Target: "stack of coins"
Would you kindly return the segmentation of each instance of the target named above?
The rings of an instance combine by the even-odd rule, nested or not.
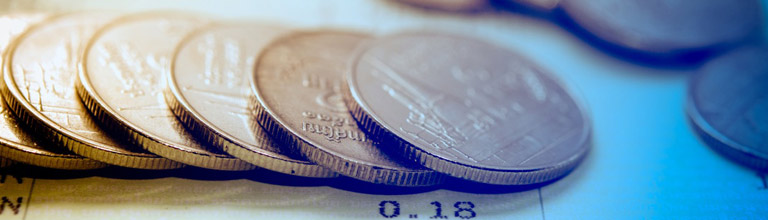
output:
[[[105,12],[82,12],[62,15],[20,14],[3,17],[2,22],[11,22],[3,32],[10,40],[4,44],[2,94],[4,119],[0,127],[0,165],[7,166],[11,161],[54,169],[94,169],[110,166],[157,170],[164,170],[190,166],[226,171],[239,171],[259,168],[301,177],[330,178],[341,176],[378,184],[409,187],[435,186],[451,177],[494,185],[522,185],[546,182],[563,176],[576,167],[589,151],[592,130],[590,119],[570,89],[543,68],[511,50],[475,38],[438,32],[404,32],[386,36],[378,36],[347,30],[298,30],[283,26],[252,22],[227,22],[179,12],[157,12],[122,15]]]

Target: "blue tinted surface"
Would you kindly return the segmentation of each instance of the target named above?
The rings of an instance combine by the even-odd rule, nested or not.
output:
[[[559,77],[585,106],[593,122],[594,144],[586,160],[570,174],[551,184],[538,188],[500,194],[482,195],[457,191],[482,191],[482,186],[459,184],[447,186],[448,190],[439,190],[408,195],[372,195],[371,191],[356,191],[325,186],[313,187],[297,187],[253,176],[248,179],[206,181],[180,178],[160,178],[138,177],[134,180],[122,180],[119,175],[65,180],[46,178],[36,179],[33,186],[13,192],[21,196],[30,195],[34,201],[20,211],[34,218],[56,217],[81,209],[68,217],[86,219],[125,218],[125,211],[134,211],[131,215],[164,216],[208,218],[226,216],[245,218],[261,217],[268,218],[384,219],[378,212],[379,203],[384,200],[398,201],[403,207],[401,219],[407,219],[406,214],[419,213],[422,220],[435,212],[431,201],[444,202],[444,214],[451,215],[453,211],[451,204],[456,201],[471,201],[475,203],[479,219],[551,219],[716,218],[768,218],[768,192],[765,175],[739,165],[719,155],[701,142],[690,127],[685,114],[686,87],[688,76],[696,71],[697,65],[681,67],[662,67],[629,61],[595,47],[559,25],[539,15],[504,11],[468,15],[453,13],[428,12],[385,1],[328,0],[324,1],[285,0],[281,1],[218,1],[214,7],[209,1],[191,0],[180,3],[176,1],[76,1],[39,0],[32,8],[44,10],[79,9],[143,10],[165,8],[199,11],[226,18],[275,21],[296,27],[309,28],[331,27],[383,34],[407,30],[434,29],[483,38],[519,52]],[[353,182],[349,185],[368,185]]]

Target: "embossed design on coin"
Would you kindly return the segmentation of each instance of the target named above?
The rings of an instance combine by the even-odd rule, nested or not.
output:
[[[8,55],[7,66],[8,73],[4,76],[7,88],[6,97],[10,107],[15,110],[25,124],[29,125],[37,133],[41,133],[43,138],[51,142],[68,148],[75,153],[105,163],[134,168],[153,169],[168,169],[180,167],[182,165],[153,154],[121,144],[104,133],[94,122],[75,93],[74,85],[77,75],[77,68],[82,50],[88,38],[96,29],[115,16],[107,13],[82,13],[61,16],[38,26],[23,35]]]
[[[86,49],[78,86],[78,92],[89,110],[99,117],[112,131],[126,136],[134,143],[151,152],[169,159],[190,165],[219,170],[246,170],[256,168],[252,165],[201,144],[190,135],[176,119],[164,100],[163,93],[166,83],[164,75],[170,66],[171,56],[176,45],[185,35],[196,29],[205,25],[205,20],[183,14],[163,13],[147,13],[128,16],[114,21],[96,33]]]
[[[30,135],[19,127],[19,123],[4,101],[0,100],[0,137],[0,155],[5,158],[0,158],[0,167],[6,166],[15,161],[42,167],[61,169],[92,169],[106,166],[107,165],[74,154],[64,149],[36,142]],[[22,13],[20,14],[11,14],[0,17],[0,47],[0,51],[5,51],[13,39],[26,30],[33,24],[44,20],[49,17],[47,14],[39,13]]]
[[[543,182],[563,175],[577,165],[587,152],[591,134],[591,128],[587,118],[570,96],[553,78],[536,65],[511,51],[474,39],[435,33],[406,33],[378,40],[358,57],[347,78],[350,88],[346,93],[347,104],[361,125],[380,141],[396,143],[405,156],[428,167],[455,177],[491,184],[529,184]]]
[[[442,181],[444,176],[440,174],[399,158],[393,158],[386,154],[359,129],[345,107],[341,97],[341,91],[344,87],[342,77],[357,47],[370,38],[360,34],[340,32],[307,32],[287,35],[279,39],[265,49],[258,61],[253,85],[254,91],[258,99],[257,110],[261,125],[279,142],[298,150],[311,160],[341,174],[365,181],[384,184],[406,186],[416,186],[433,185]]]
[[[764,61],[768,59],[768,48],[748,47],[739,49],[712,60],[700,69],[697,74],[692,77],[689,83],[687,113],[698,133],[709,146],[728,157],[740,163],[762,170],[768,170],[768,86],[768,64]]]
[[[252,118],[248,110],[250,90],[249,78],[253,75],[256,56],[262,51],[263,47],[286,30],[282,28],[253,23],[220,25],[203,28],[191,34],[179,44],[168,78],[170,94],[166,94],[169,105],[180,121],[195,134],[206,138],[209,143],[236,157],[266,169],[293,175],[312,177],[335,177],[335,173],[299,157],[282,153],[279,146],[268,138],[260,126],[252,126]]]

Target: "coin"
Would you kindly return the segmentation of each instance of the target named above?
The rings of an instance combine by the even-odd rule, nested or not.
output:
[[[690,79],[688,93],[687,114],[694,128],[705,143],[718,152],[735,161],[760,170],[768,170],[768,86],[768,49],[757,47],[745,47],[723,55],[708,62]]]
[[[341,99],[342,80],[347,64],[360,44],[370,39],[368,36],[356,33],[324,31],[294,33],[280,38],[265,48],[257,63],[252,86],[255,96],[258,100],[254,105],[260,124],[280,143],[293,149],[297,149],[310,160],[341,174],[364,181],[389,185],[408,186],[421,186],[438,184],[444,179],[443,175],[419,166],[414,163],[403,162],[401,158],[393,158],[384,153],[357,126],[345,107]]]
[[[0,158],[0,167],[6,166],[11,164],[13,160],[25,163],[43,167],[63,169],[92,169],[102,167],[106,165],[74,154],[65,150],[60,149],[37,142],[29,135],[20,129],[14,115],[7,107],[5,101],[0,101],[0,114],[3,119],[0,119],[0,154],[4,158]],[[4,54],[6,49],[13,39],[33,25],[48,18],[49,14],[39,13],[20,13],[18,14],[10,14],[0,17],[0,50]]]
[[[476,39],[437,33],[403,33],[377,41],[357,58],[347,76],[349,87],[345,92],[346,103],[360,125],[374,137],[397,148],[402,155],[425,166],[454,177],[490,184],[517,185],[539,183],[562,176],[577,165],[588,151],[591,138],[591,128],[588,119],[579,106],[560,83],[543,69],[512,51]]]
[[[8,106],[20,119],[26,125],[44,141],[67,148],[76,154],[105,163],[135,168],[158,169],[176,168],[178,164],[160,157],[122,146],[106,135],[92,120],[75,93],[74,86],[81,49],[88,36],[99,26],[115,16],[107,13],[78,13],[59,16],[38,25],[26,32],[9,48],[6,63],[4,98],[8,102]],[[49,167],[71,168],[59,162],[50,162],[54,160],[63,161],[67,160],[89,168],[104,166],[91,161],[85,161],[81,158],[69,155],[53,158],[54,154],[65,154],[66,150],[38,155],[46,157],[39,160],[32,159],[29,154],[40,154],[39,147],[18,149],[12,153],[24,158],[17,161]],[[21,138],[18,129],[14,129],[18,139]],[[7,119],[5,123],[15,123],[15,120]],[[20,143],[30,143],[29,137]],[[14,140],[18,146],[20,140]]]
[[[9,52],[5,80],[8,90],[6,98],[11,109],[28,125],[37,133],[43,134],[45,139],[57,145],[64,146],[78,154],[105,163],[135,168],[156,169],[178,168],[180,164],[168,160],[121,144],[108,136],[94,123],[75,93],[74,86],[80,54],[85,42],[96,28],[116,16],[109,13],[79,13],[60,16],[36,27],[25,33]]]
[[[144,13],[131,15],[115,20],[97,32],[87,46],[82,64],[78,89],[79,95],[90,111],[111,130],[128,138],[134,143],[153,153],[178,162],[200,167],[221,170],[246,170],[255,168],[253,165],[216,151],[200,143],[188,134],[169,109],[163,97],[163,90],[167,84],[164,74],[169,68],[172,53],[180,39],[195,29],[205,25],[207,20],[186,14],[162,13]]]
[[[678,56],[695,50],[706,49],[715,49],[742,41],[749,36],[758,32],[761,22],[760,3],[756,0],[731,1],[727,0],[693,1],[683,0],[626,0],[622,1],[608,0],[562,0],[560,7],[576,25],[585,30],[590,34],[611,45],[632,51],[664,56]]]
[[[287,30],[286,29],[262,24],[245,23],[237,24],[216,25],[200,29],[189,35],[177,47],[168,77],[169,86],[165,97],[173,112],[182,123],[197,136],[204,137],[210,145],[215,146],[236,157],[262,168],[293,175],[309,177],[334,177],[336,174],[303,158],[283,153],[277,144],[270,140],[260,126],[253,126],[248,109],[250,90],[249,79],[253,73],[256,58],[266,44]]]

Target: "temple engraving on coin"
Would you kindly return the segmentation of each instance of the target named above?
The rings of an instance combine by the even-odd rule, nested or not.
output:
[[[45,132],[48,140],[83,156],[107,163],[135,168],[152,169],[165,169],[178,168],[182,165],[117,141],[102,131],[80,101],[75,89],[79,62],[88,39],[97,28],[116,15],[104,13],[77,13],[54,17],[50,22],[30,30],[14,48],[8,63],[11,67],[6,77],[6,84],[14,99],[10,100],[12,106],[19,105],[23,108],[13,108],[17,114],[30,116],[29,126]]]
[[[591,130],[588,122],[578,106],[559,83],[531,62],[508,50],[473,39],[436,33],[405,33],[376,41],[357,58],[347,78],[350,85],[347,103],[359,122],[380,141],[400,143],[395,145],[406,148],[400,152],[420,152],[406,155],[426,166],[457,177],[493,184],[529,184],[563,174],[576,165],[587,151]]]
[[[190,165],[221,170],[244,170],[256,168],[254,166],[201,143],[188,133],[168,107],[165,100],[164,88],[167,82],[164,75],[168,70],[176,44],[187,34],[207,24],[208,20],[184,14],[170,14],[146,13],[148,14],[124,17],[111,23],[94,36],[87,51],[80,77],[82,87],[80,94],[85,103],[91,103],[88,108],[96,115],[103,115],[102,121],[130,138],[133,143],[161,156]],[[149,32],[154,35],[142,35]]]

